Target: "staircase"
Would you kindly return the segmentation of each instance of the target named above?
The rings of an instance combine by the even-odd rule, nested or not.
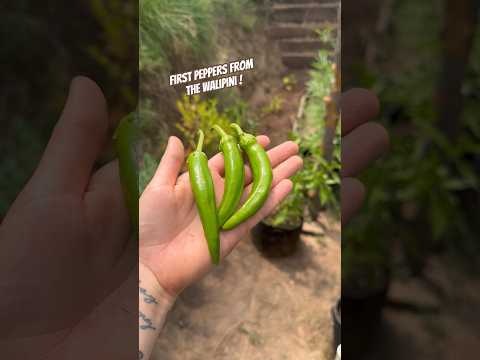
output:
[[[339,37],[338,25],[340,22],[340,0],[274,0],[270,12],[270,16],[268,32],[269,36],[272,40],[278,41],[283,64],[288,68],[294,70],[299,70],[308,69],[317,56],[319,50],[329,46],[319,40],[316,30],[321,29],[327,25],[334,26]]]

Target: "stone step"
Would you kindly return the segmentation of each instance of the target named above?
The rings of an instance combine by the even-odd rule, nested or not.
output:
[[[290,53],[282,53],[282,61],[285,66],[291,69],[302,69],[309,68],[315,60],[317,56],[317,52],[313,51],[314,52],[306,52],[298,53],[300,52]]]
[[[297,23],[325,22],[336,23],[338,20],[338,5],[326,4],[306,3],[308,4],[276,4],[272,6],[271,22],[282,22]]]
[[[269,37],[273,39],[279,39],[302,38],[308,38],[317,39],[318,37],[317,30],[322,28],[322,24],[314,23],[306,23],[302,24],[294,23],[279,23],[270,25],[267,31]]]
[[[294,38],[290,39],[279,40],[279,46],[282,52],[289,53],[315,52],[321,49],[326,49],[333,50],[332,45],[328,44],[316,39],[300,38]]]

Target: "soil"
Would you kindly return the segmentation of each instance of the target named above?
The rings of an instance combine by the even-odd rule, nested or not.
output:
[[[249,237],[244,239],[227,259],[204,279],[182,293],[170,314],[154,351],[152,360],[202,360],[206,359],[253,360],[258,359],[285,360],[308,359],[323,360],[331,359],[333,354],[333,341],[331,312],[340,292],[340,224],[326,214],[321,214],[321,226],[317,223],[308,223],[303,226],[308,235],[302,235],[300,250],[290,257],[279,259],[264,259],[257,250]]]
[[[424,279],[416,278],[405,280],[398,279],[393,282],[389,297],[404,304],[409,304],[409,309],[387,306],[383,312],[383,323],[375,341],[376,347],[366,358],[371,360],[382,359],[395,360],[400,359],[448,360],[477,358],[480,341],[480,315],[477,310],[480,302],[480,279],[469,275],[443,257],[435,256],[429,260],[426,266]]]

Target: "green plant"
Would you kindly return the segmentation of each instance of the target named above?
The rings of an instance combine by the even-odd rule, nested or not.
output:
[[[131,108],[136,105],[137,97],[134,87],[137,77],[137,69],[127,70],[132,68],[131,64],[137,62],[137,56],[131,51],[136,51],[138,47],[137,9],[132,4],[110,0],[90,0],[90,8],[93,15],[102,29],[101,44],[90,45],[87,50],[90,56],[102,67],[109,78],[116,86],[112,89],[107,89],[114,93],[114,97],[127,108]]]
[[[249,108],[249,104],[244,100],[240,98],[238,94],[232,92],[229,101],[225,102],[226,106],[225,106],[223,111],[225,115],[231,123],[235,123],[240,125],[246,132],[255,132],[257,123],[256,117],[252,113]]]
[[[275,95],[271,100],[269,104],[262,108],[261,112],[263,116],[265,116],[278,113],[282,110],[284,103],[284,98],[280,95]]]
[[[332,63],[329,57],[329,52],[325,50],[320,50],[316,60],[312,65],[313,69],[310,73],[310,79],[307,84],[308,99],[305,108],[305,121],[304,128],[307,129],[311,127],[317,131],[323,131],[324,127],[323,125],[326,114],[325,97],[331,94],[335,79],[335,73],[332,68]]]
[[[140,50],[140,71],[157,71],[163,74],[167,74],[173,69],[174,59],[186,58],[191,61],[201,56],[205,59],[211,48],[211,40],[214,34],[214,15],[211,8],[212,2],[207,0],[140,0],[139,4]]]
[[[480,132],[478,126],[478,101],[465,95],[465,106],[463,117],[458,120],[459,134],[455,140],[438,125],[434,94],[441,71],[439,58],[441,54],[440,34],[443,5],[438,1],[419,6],[417,1],[407,0],[397,7],[392,20],[393,30],[389,36],[385,54],[375,67],[362,69],[360,75],[375,89],[382,101],[382,112],[380,120],[389,132],[391,145],[388,156],[367,170],[361,177],[368,190],[362,210],[343,232],[342,253],[342,278],[348,281],[360,267],[380,268],[390,266],[390,246],[394,240],[403,251],[402,273],[417,274],[433,249],[445,249],[450,254],[461,254],[461,265],[476,264],[480,250],[475,234],[477,226],[476,211],[480,179],[475,161],[480,155]],[[469,76],[463,91],[467,94],[479,90],[480,68],[479,56],[472,56]],[[480,54],[480,38],[478,33],[473,53]],[[403,61],[390,62],[398,56],[411,53],[415,57],[407,56]],[[465,204],[465,197],[472,201],[473,208]]]
[[[214,10],[216,18],[225,19],[229,24],[229,25],[233,24],[241,26],[245,30],[252,31],[256,23],[257,19],[255,12],[255,7],[256,5],[253,0],[237,0],[233,1],[229,0],[212,0]]]
[[[283,86],[286,91],[292,91],[296,84],[297,84],[297,80],[295,75],[293,74],[291,74],[284,77],[283,76],[282,82]]]
[[[177,101],[177,107],[182,116],[181,122],[177,123],[176,126],[180,131],[189,149],[195,148],[195,140],[198,130],[202,130],[205,134],[204,146],[208,155],[212,155],[216,150],[216,144],[217,140],[216,136],[211,130],[214,125],[218,125],[225,129],[229,129],[229,120],[224,113],[218,110],[218,101],[214,98],[206,100],[202,100],[199,95],[190,97],[185,96],[182,99]]]
[[[341,135],[339,126],[337,126],[334,141],[334,148],[331,161],[327,161],[324,156],[322,147],[326,116],[326,107],[324,98],[331,93],[335,75],[331,62],[328,58],[328,51],[320,51],[311,71],[309,80],[307,84],[308,98],[305,108],[305,116],[303,121],[292,133],[292,139],[298,143],[304,162],[304,168],[292,178],[294,186],[292,192],[271,217],[264,221],[269,225],[282,228],[292,228],[301,224],[305,216],[315,215],[316,205],[317,201],[321,207],[328,207],[338,212],[338,189],[340,182],[341,154],[340,143]],[[311,211],[305,213],[306,208]]]
[[[329,207],[338,213],[339,209],[338,202],[338,189],[340,182],[340,177],[339,172],[341,167],[340,150],[340,133],[336,138],[336,144],[334,154],[332,161],[326,161],[323,156],[320,145],[322,138],[317,133],[309,137],[300,137],[293,135],[292,138],[299,144],[300,152],[303,156],[304,162],[304,166],[302,170],[295,175],[292,179],[294,185],[292,192],[286,199],[277,209],[273,215],[268,218],[265,222],[271,226],[283,228],[293,228],[301,224],[305,217],[314,215],[316,210],[315,203],[317,202],[323,207]],[[306,213],[305,210],[312,210]]]
[[[219,34],[218,29],[220,22],[226,22],[241,26],[246,29],[252,29],[256,20],[253,3],[249,0],[232,1],[226,0],[140,0],[139,5],[140,16],[139,20],[140,34],[140,57],[139,61],[140,71],[145,71],[151,74],[155,73],[161,76],[169,73],[177,68],[191,66],[196,62],[210,59],[212,53],[215,53],[214,49],[215,39]]]

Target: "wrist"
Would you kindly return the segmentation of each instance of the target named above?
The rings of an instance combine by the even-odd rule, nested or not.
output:
[[[139,293],[143,300],[147,302],[151,302],[155,301],[155,303],[159,302],[163,306],[169,309],[172,307],[176,299],[176,297],[164,289],[158,280],[157,276],[153,272],[148,265],[144,264],[140,259],[139,264]]]

